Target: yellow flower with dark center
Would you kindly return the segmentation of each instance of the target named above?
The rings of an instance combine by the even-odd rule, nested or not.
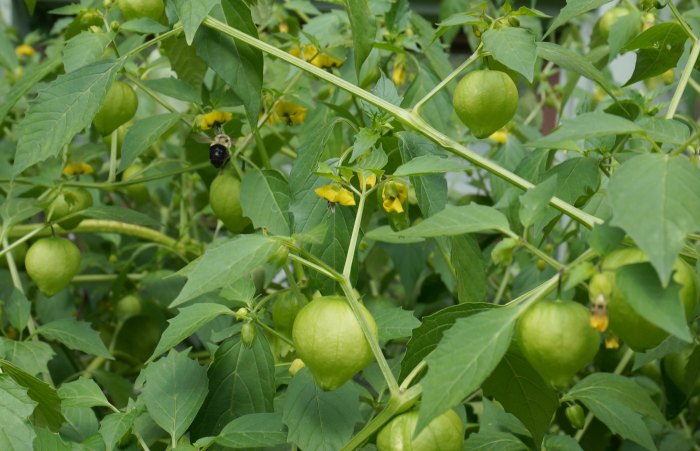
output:
[[[30,57],[34,55],[36,53],[33,47],[29,45],[25,44],[21,44],[15,48],[15,52],[18,57]]]
[[[390,181],[385,184],[382,190],[383,208],[388,213],[404,213],[404,205],[408,197],[408,187],[402,183]]]
[[[77,163],[69,163],[64,167],[62,172],[64,176],[69,176],[87,174],[91,174],[95,171],[89,164],[82,162]]]
[[[289,125],[297,125],[303,123],[305,119],[307,111],[307,108],[301,106],[293,102],[285,101],[278,101],[274,109],[274,114],[270,116],[270,122],[274,123],[280,120]]]
[[[299,47],[295,47],[290,50],[289,53],[294,56],[310,63],[317,67],[324,69],[327,69],[335,67],[340,67],[343,63],[343,61],[327,54],[323,53],[312,44],[306,44],[303,48]]]
[[[232,118],[232,113],[229,112],[217,111],[214,110],[204,115],[201,122],[200,126],[202,130],[208,130],[215,126],[223,124]]]
[[[353,193],[337,184],[328,184],[315,189],[315,193],[320,197],[332,203],[338,204],[346,206],[351,206],[355,205],[355,201]]]
[[[505,144],[507,140],[508,134],[508,132],[504,130],[498,130],[490,135],[489,138],[490,139],[500,144]]]
[[[376,182],[377,182],[377,178],[376,174],[372,173],[371,173],[367,176],[364,175],[364,173],[358,173],[358,176],[361,188],[364,187],[364,190],[368,190],[375,186]]]

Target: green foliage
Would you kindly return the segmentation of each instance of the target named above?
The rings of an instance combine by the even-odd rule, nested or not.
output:
[[[247,449],[366,450],[392,448],[385,438],[400,436],[404,443],[427,436],[447,411],[455,449],[541,450],[620,449],[692,450],[698,427],[700,196],[697,111],[698,12],[691,2],[573,0],[516,7],[506,1],[442,0],[424,18],[408,0],[311,2],[143,0],[81,1],[46,11],[45,3],[25,0],[30,25],[0,24],[0,449]],[[526,313],[568,298],[576,323]],[[511,88],[508,100],[486,85],[497,78]],[[60,243],[60,251],[36,256],[46,243]],[[333,309],[327,316],[305,314],[310,308]],[[457,85],[464,78],[479,80],[467,91]],[[473,106],[503,105],[495,112]]]

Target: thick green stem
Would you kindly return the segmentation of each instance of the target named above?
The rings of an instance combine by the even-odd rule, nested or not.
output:
[[[697,60],[700,53],[700,40],[695,39],[691,48],[687,63],[682,72],[677,86],[665,117],[667,119],[672,119],[674,116],[679,105],[686,87],[688,83]]]
[[[274,56],[342,89],[389,113],[406,126],[422,134],[450,152],[465,159],[516,186],[524,190],[534,188],[533,184],[517,175],[462,145],[433,128],[418,115],[386,101],[343,79],[312,65],[277,48],[213,18],[207,17],[202,23],[207,26],[259,49]],[[589,228],[604,221],[594,216],[589,214],[558,198],[554,197],[549,200],[551,205]]]
[[[360,198],[350,241],[343,270],[343,277],[349,280],[351,274],[352,266],[354,259],[359,233],[361,223],[367,194],[363,192],[360,196]]]

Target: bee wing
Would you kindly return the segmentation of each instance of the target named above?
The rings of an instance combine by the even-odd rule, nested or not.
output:
[[[196,134],[192,134],[192,139],[197,142],[200,143],[204,143],[209,144],[212,142],[212,138],[204,134],[200,133]]]

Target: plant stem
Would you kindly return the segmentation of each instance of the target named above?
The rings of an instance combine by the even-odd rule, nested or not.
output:
[[[451,81],[457,77],[480,56],[480,51],[482,47],[481,41],[473,54],[463,63],[459,66],[415,104],[412,110],[415,114],[420,114],[420,111],[426,103]]]
[[[110,156],[108,178],[108,183],[113,183],[116,178],[117,155],[118,141],[118,133],[119,127],[113,131],[111,135],[110,152]]]
[[[360,196],[358,207],[352,231],[345,262],[342,274],[344,278],[349,280],[351,273],[353,263],[362,219],[367,194],[363,192]]]
[[[690,78],[696,62],[700,53],[700,41],[696,39],[693,39],[693,44],[688,59],[681,75],[667,112],[665,116],[666,119],[671,119],[673,118],[682,98],[684,92]],[[669,1],[669,6],[673,3]]]
[[[256,318],[254,320],[256,324],[269,333],[275,336],[291,346],[294,346],[294,342],[287,337],[281,334],[277,331],[271,328]]]
[[[524,190],[534,188],[533,184],[517,175],[453,140],[432,127],[418,115],[388,102],[341,78],[314,66],[275,47],[213,18],[208,16],[203,20],[203,25],[221,32],[272,55],[344,90],[384,110],[389,113],[406,126],[422,134],[450,152],[465,159],[516,186]],[[558,198],[551,197],[549,204],[589,228],[603,221],[599,218],[589,214]]]
[[[0,259],[6,253],[11,251],[11,250],[34,236],[39,234],[48,227],[48,224],[43,224],[42,225],[38,225],[35,229],[25,234],[20,238],[13,242],[11,245],[7,246],[0,250]],[[11,235],[8,232],[7,235]]]
[[[112,282],[122,276],[118,274],[86,274],[84,275],[78,275],[74,277],[71,281],[71,283],[89,283]],[[133,281],[138,281],[143,279],[147,275],[140,273],[135,273],[131,274],[126,274],[126,279]]]

